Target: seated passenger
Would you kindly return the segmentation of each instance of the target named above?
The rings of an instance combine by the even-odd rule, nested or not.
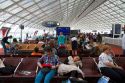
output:
[[[83,80],[84,78],[84,74],[80,68],[82,68],[82,63],[79,56],[73,56],[75,57],[69,56],[64,62],[64,64],[60,64],[58,69],[58,73],[61,75],[68,76],[71,81],[71,82],[80,83],[87,83],[87,81]]]
[[[10,46],[10,52],[13,54],[15,54],[18,49],[18,46],[19,48],[18,42],[16,38],[14,38],[13,41]]]
[[[46,47],[45,51],[47,52],[45,52],[46,54],[41,57],[38,61],[37,63],[40,68],[41,68],[35,79],[35,83],[42,83],[41,80],[44,79],[44,83],[50,83],[50,81],[56,74],[56,70],[59,64],[59,57],[53,54],[52,51],[51,47],[47,46],[49,47]]]
[[[52,48],[52,52],[56,55],[57,55],[57,50],[55,46],[55,40],[51,39],[49,42],[49,46]]]
[[[125,83],[125,72],[122,67],[118,66],[113,60],[111,53],[111,47],[107,45],[105,45],[104,47],[103,45],[102,51],[103,51],[99,57],[99,61],[98,66],[100,69],[102,74],[108,77],[112,80],[116,82],[114,83]]]
[[[32,56],[41,55],[43,54],[39,53],[39,48],[37,47],[35,47],[33,52],[31,54]]]

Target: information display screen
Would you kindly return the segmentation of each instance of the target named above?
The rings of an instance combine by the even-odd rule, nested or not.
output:
[[[57,27],[56,30],[56,34],[59,35],[61,31],[62,32],[63,32],[64,35],[70,35],[70,27]]]

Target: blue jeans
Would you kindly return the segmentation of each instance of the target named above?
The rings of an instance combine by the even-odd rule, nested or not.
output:
[[[56,70],[52,69],[54,70],[49,70],[51,71],[46,74],[46,75],[40,70],[35,79],[35,83],[41,83],[41,81],[44,77],[44,83],[50,83],[50,80],[55,76],[56,72]]]
[[[2,47],[3,46],[4,51],[4,55],[8,54],[7,53],[7,49],[5,44],[2,40],[1,42]]]

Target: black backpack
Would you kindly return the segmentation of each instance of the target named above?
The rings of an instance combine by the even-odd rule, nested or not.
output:
[[[0,74],[3,75],[9,75],[14,73],[16,67],[9,65],[6,66],[1,68],[0,69]]]

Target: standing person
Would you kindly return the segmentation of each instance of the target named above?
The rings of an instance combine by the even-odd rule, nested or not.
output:
[[[125,83],[125,72],[122,67],[118,66],[113,60],[113,58],[111,54],[112,52],[111,51],[111,47],[107,45],[103,46],[103,50],[102,48],[103,51],[99,57],[99,61],[98,66],[100,69],[102,74],[108,77],[112,80],[116,82],[117,83]]]
[[[46,54],[44,55],[39,59],[37,65],[38,63],[38,65],[41,69],[37,75],[35,79],[35,83],[41,83],[41,81],[44,77],[44,83],[50,83],[50,80],[55,76],[57,67],[59,66],[59,60],[58,56],[57,56],[52,53],[52,51],[51,47],[47,46],[48,47],[45,47]]]
[[[9,41],[7,40],[12,38],[12,36],[8,36],[4,37],[1,41],[1,43],[3,47],[4,51],[4,55],[8,54],[7,53],[7,49],[6,44],[9,44],[10,46],[10,42],[7,42]]]
[[[66,38],[61,31],[60,34],[58,37],[58,46],[63,45],[65,44]]]
[[[101,45],[102,41],[102,35],[99,33],[98,32],[97,39],[97,43],[98,41]]]
[[[18,43],[17,39],[15,38],[14,37],[13,41],[10,46],[10,51],[12,54],[16,54],[17,51],[19,46]]]
[[[125,34],[123,34],[122,41],[122,43],[123,55],[125,55]]]
[[[78,44],[77,39],[76,37],[72,37],[71,39],[72,43],[72,53],[73,57],[75,55],[77,55]]]

